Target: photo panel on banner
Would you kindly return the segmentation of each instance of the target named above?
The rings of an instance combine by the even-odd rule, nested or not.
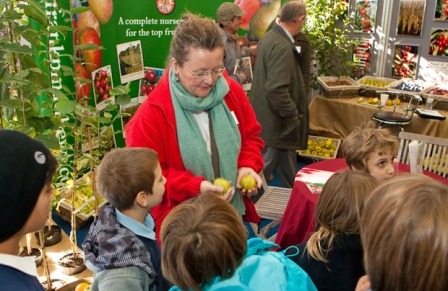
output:
[[[424,17],[426,4],[426,0],[400,0],[400,6],[398,15],[397,30],[397,35],[416,36],[421,36],[422,32],[422,28],[424,21]]]
[[[448,57],[448,29],[436,28],[432,28],[431,32],[431,36],[429,46],[429,54],[435,56]]]
[[[392,77],[409,78],[414,78],[417,76],[419,52],[419,45],[400,44],[396,44],[394,48],[393,54]]]
[[[369,33],[373,33],[375,29],[378,0],[365,1],[363,0],[356,0],[355,11],[354,28],[354,32]]]
[[[111,66],[107,65],[93,71],[91,74],[93,86],[94,97],[96,109],[101,112],[107,105],[115,102],[115,97],[110,95],[110,89],[113,88],[113,82]]]
[[[434,20],[439,21],[448,21],[448,1],[446,0],[436,0],[436,4],[434,16]]]

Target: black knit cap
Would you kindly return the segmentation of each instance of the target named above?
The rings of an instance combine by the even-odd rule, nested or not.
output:
[[[41,143],[20,132],[9,130],[0,130],[0,204],[1,208],[0,213],[0,242],[5,241],[19,231],[25,224],[28,218],[32,212],[45,183],[49,163],[50,151]]]

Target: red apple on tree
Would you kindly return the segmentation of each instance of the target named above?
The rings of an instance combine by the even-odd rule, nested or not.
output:
[[[79,63],[77,61],[75,64],[75,78],[80,78],[75,81],[76,95],[77,100],[83,99],[84,98],[88,99],[90,95],[90,92],[91,84],[82,82],[79,79],[84,78],[82,79],[87,79],[89,78],[89,74],[86,68]]]
[[[97,69],[101,66],[102,62],[102,49],[81,49],[81,55],[84,61],[84,65],[89,72],[91,72]],[[79,44],[82,45],[90,45],[88,44],[94,45],[101,46],[101,41],[99,36],[97,32],[94,28],[90,27],[84,27],[79,29]]]

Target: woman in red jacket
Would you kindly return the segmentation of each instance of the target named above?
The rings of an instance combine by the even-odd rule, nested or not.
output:
[[[170,210],[183,201],[207,192],[220,192],[223,188],[212,185],[215,178],[222,177],[230,181],[233,186],[222,198],[229,201],[246,221],[258,223],[260,219],[249,197],[256,194],[263,183],[257,173],[263,169],[263,160],[261,154],[264,143],[260,137],[261,127],[257,120],[243,88],[235,81],[226,76],[222,62],[224,45],[218,26],[211,20],[198,17],[191,14],[185,14],[175,31],[171,44],[169,65],[157,86],[138,110],[129,123],[126,130],[126,145],[130,147],[150,147],[158,152],[163,174],[167,179],[165,196],[162,203],[157,207],[153,208],[152,213],[156,222],[156,228],[160,229],[161,223]],[[240,179],[247,174],[253,176],[256,182],[256,187],[246,191],[239,186]]]

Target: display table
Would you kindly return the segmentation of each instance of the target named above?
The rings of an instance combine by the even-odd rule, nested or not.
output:
[[[308,165],[297,172],[292,192],[284,213],[275,242],[280,245],[281,249],[285,248],[292,245],[298,244],[306,240],[314,230],[315,226],[315,208],[320,194],[314,194],[310,189],[305,182],[305,177],[313,177],[314,179],[324,181],[335,172],[339,170],[347,167],[344,159],[333,159],[325,160]],[[429,176],[443,183],[448,184],[448,179],[428,171],[424,171],[424,174]],[[398,163],[398,173],[403,172],[409,172],[409,165]]]
[[[352,98],[346,98],[332,99],[321,96],[314,96],[309,106],[309,112],[310,120],[309,124],[310,132],[314,135],[337,138],[343,139],[351,133],[355,127],[372,120],[372,114],[378,110],[377,105],[370,105],[365,102],[357,103],[360,97]],[[404,127],[405,131],[432,136],[448,138],[448,119],[444,120],[428,119],[422,118],[414,114],[412,122],[408,125]],[[388,111],[393,111],[393,106],[387,106],[382,109]],[[399,108],[406,105],[403,103],[396,108],[397,112],[404,112]],[[437,110],[442,114],[448,117],[448,111]],[[368,98],[363,97],[365,101]]]

